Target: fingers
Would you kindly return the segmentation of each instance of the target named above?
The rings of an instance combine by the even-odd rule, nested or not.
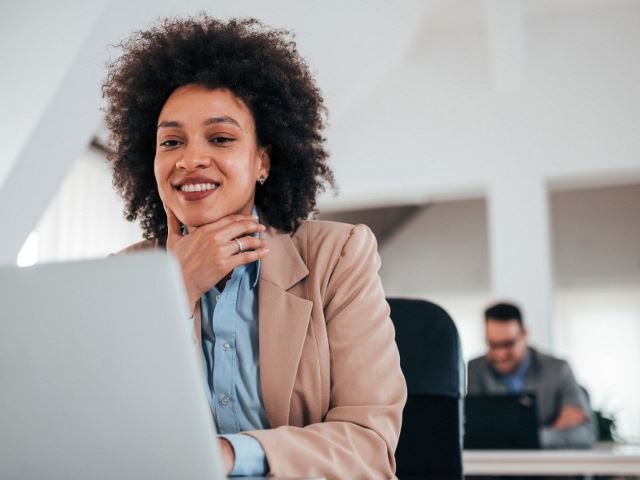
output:
[[[267,228],[263,225],[258,223],[254,220],[249,220],[243,219],[232,223],[231,223],[223,229],[218,232],[219,240],[224,241],[229,241],[244,236],[259,232],[262,232]]]
[[[262,247],[255,250],[247,251],[233,255],[230,260],[232,269],[240,265],[248,264],[256,261],[263,258],[264,256],[268,254],[269,250],[267,247]]]
[[[207,237],[212,241],[218,244],[225,244],[236,238],[265,231],[266,227],[258,223],[254,217],[246,216],[232,216],[236,219],[220,219],[219,221],[200,227],[196,233],[203,236]]]
[[[181,227],[182,225],[170,208],[165,205],[164,204],[164,208],[167,216],[167,244],[172,245],[182,236]]]
[[[260,248],[264,248],[267,246],[265,240],[261,238],[250,236],[244,236],[233,240],[230,240],[229,243],[231,251],[231,254],[236,254],[248,251],[249,250],[255,250]],[[238,240],[242,246],[242,251],[239,251],[239,247]]]

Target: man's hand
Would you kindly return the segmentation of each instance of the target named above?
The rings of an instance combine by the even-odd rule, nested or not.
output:
[[[586,421],[587,417],[584,411],[580,408],[572,405],[568,405],[563,407],[559,413],[556,419],[552,425],[552,428],[557,429],[564,429],[572,427],[580,424]]]
[[[235,460],[235,453],[233,448],[230,442],[226,439],[222,437],[219,437],[220,450],[223,464],[227,475],[231,473],[233,469]]]
[[[219,282],[237,266],[251,263],[263,257],[268,251],[265,240],[250,235],[265,230],[265,226],[258,223],[255,217],[243,215],[229,215],[209,224],[193,229],[189,235],[182,236],[181,223],[170,209],[165,206],[167,217],[167,249],[177,257],[181,267],[191,312],[193,313],[197,302],[204,293],[208,291]],[[242,243],[243,252],[239,251],[237,239]]]

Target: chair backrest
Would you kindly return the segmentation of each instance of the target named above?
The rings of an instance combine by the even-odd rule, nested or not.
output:
[[[396,451],[397,475],[401,480],[421,477],[449,479],[462,479],[461,447],[462,443],[462,416],[465,374],[458,332],[450,316],[440,307],[428,301],[408,299],[390,298],[391,317],[396,329],[396,340],[400,354],[401,366],[407,382],[408,400],[403,415],[403,423],[398,447]]]

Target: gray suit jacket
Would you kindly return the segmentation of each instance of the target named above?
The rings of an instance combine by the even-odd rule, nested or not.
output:
[[[596,428],[592,411],[586,396],[577,383],[567,362],[563,360],[542,353],[533,348],[529,347],[530,365],[525,377],[525,391],[535,392],[537,399],[537,410],[540,429],[540,437],[541,445],[545,448],[590,448],[596,442]],[[499,378],[490,366],[485,357],[479,357],[469,362],[468,369],[468,394],[503,394],[508,393],[506,386]],[[587,414],[588,420],[577,426],[561,430],[550,428],[562,407],[568,405],[573,405],[582,408]]]

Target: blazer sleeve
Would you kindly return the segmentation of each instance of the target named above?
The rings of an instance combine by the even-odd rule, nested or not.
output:
[[[402,413],[407,394],[405,379],[400,368],[399,356],[389,309],[378,273],[380,264],[375,237],[365,225],[356,225],[342,247],[341,254],[330,276],[324,300],[324,310],[330,353],[330,405],[323,422],[302,427],[284,426],[273,429],[246,432],[259,440],[266,453],[271,475],[282,476],[323,476],[327,478],[378,479],[395,477],[394,453],[400,433]]]
[[[596,428],[593,414],[587,398],[575,379],[569,364],[563,361],[558,369],[560,386],[559,397],[559,408],[567,406],[575,406],[580,408],[585,412],[587,419],[582,423],[573,427],[562,429],[554,429],[550,427],[543,427],[540,432],[540,439],[541,443],[544,448],[590,448],[596,443]]]
[[[467,395],[476,395],[484,393],[482,378],[482,373],[483,367],[481,363],[482,359],[474,359],[468,363],[467,374]]]

